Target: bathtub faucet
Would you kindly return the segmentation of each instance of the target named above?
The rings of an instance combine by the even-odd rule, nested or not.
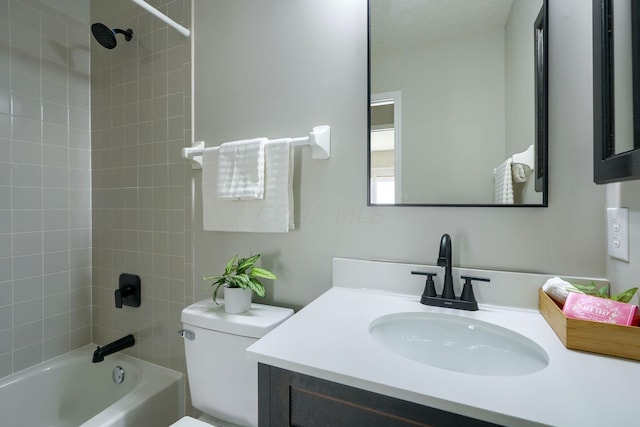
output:
[[[122,350],[132,346],[136,343],[133,335],[130,334],[117,340],[102,347],[98,346],[93,354],[92,362],[95,363],[102,362],[106,356]]]

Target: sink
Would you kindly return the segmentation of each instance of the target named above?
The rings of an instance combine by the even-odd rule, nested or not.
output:
[[[511,330],[486,322],[460,316],[434,313],[416,312],[414,313],[397,313],[383,316],[374,320],[369,326],[369,333],[375,340],[390,351],[420,363],[447,370],[470,374],[489,376],[518,376],[530,374],[540,371],[548,365],[549,359],[544,349],[528,338]]]

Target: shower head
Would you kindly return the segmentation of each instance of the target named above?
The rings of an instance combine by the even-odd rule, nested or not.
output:
[[[117,41],[115,35],[119,33],[124,35],[126,41],[130,41],[132,37],[133,32],[130,28],[125,31],[120,29],[111,29],[105,25],[101,23],[94,23],[91,27],[91,31],[96,40],[104,47],[108,49],[112,49],[117,46]]]

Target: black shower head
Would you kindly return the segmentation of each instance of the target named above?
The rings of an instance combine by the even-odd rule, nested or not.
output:
[[[104,47],[108,49],[112,49],[117,46],[117,41],[115,35],[119,33],[124,35],[126,41],[130,41],[132,37],[133,31],[129,29],[125,31],[120,29],[111,29],[105,25],[101,23],[94,23],[91,27],[91,31],[96,40]]]

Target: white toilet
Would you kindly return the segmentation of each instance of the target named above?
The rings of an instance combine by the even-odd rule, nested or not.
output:
[[[184,338],[187,368],[192,405],[205,414],[198,420],[186,416],[172,425],[176,427],[203,427],[237,425],[243,427],[257,427],[258,409],[257,362],[251,360],[245,352],[246,348],[293,314],[291,309],[256,304],[252,304],[251,310],[241,314],[227,314],[222,305],[215,305],[211,299],[198,302],[184,309],[181,317],[184,329],[180,332]]]

